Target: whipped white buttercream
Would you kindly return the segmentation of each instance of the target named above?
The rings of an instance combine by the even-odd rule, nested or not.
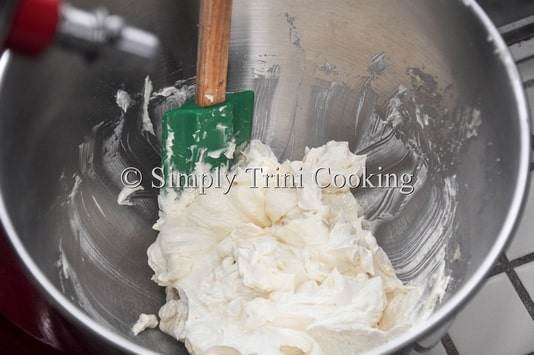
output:
[[[138,335],[141,332],[149,328],[156,328],[158,325],[158,320],[156,316],[152,314],[147,314],[141,313],[136,323],[132,326],[132,331],[134,335]]]
[[[321,147],[307,150],[302,161],[279,162],[269,147],[257,141],[252,141],[244,156],[232,171],[237,176],[231,189],[208,189],[204,195],[195,190],[163,191],[159,198],[160,218],[154,227],[160,234],[148,251],[149,264],[154,271],[153,281],[166,288],[167,302],[159,311],[161,330],[186,344],[192,354],[297,354],[330,355],[355,353],[367,350],[410,326],[415,318],[414,310],[421,294],[421,289],[402,285],[385,252],[380,248],[371,232],[365,229],[359,205],[348,188],[319,188],[329,181],[314,181],[313,177],[318,168],[330,168],[333,174],[361,174],[365,163],[365,157],[352,154],[347,143],[331,142]],[[261,168],[266,173],[302,174],[303,186],[299,188],[252,187],[252,176],[246,168]]]

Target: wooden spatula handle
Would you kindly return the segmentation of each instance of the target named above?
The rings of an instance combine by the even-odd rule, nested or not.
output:
[[[198,44],[197,73],[197,80],[196,103],[201,107],[208,107],[225,101],[225,95],[227,83],[228,60],[229,44],[231,22],[232,0],[200,0],[200,7],[199,33]]]

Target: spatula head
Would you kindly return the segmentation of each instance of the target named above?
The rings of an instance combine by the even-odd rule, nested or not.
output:
[[[187,102],[179,108],[165,113],[163,117],[162,134],[162,163],[165,175],[172,171],[188,174],[194,170],[197,162],[203,162],[209,164],[213,168],[228,164],[230,156],[227,152],[234,147],[239,147],[249,142],[251,137],[254,102],[254,93],[249,91],[230,93],[226,95],[226,102],[206,108],[197,106],[193,100]]]

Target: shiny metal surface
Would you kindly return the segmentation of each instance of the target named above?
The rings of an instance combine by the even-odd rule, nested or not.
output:
[[[16,0],[5,0],[0,3],[0,38],[2,42],[2,45],[8,33],[11,22],[10,20],[16,4]]]
[[[353,150],[369,154],[369,166],[381,166],[392,172],[414,172],[417,178],[415,192],[407,197],[390,190],[357,191],[372,229],[404,281],[424,286],[431,293],[441,268],[452,278],[445,295],[431,317],[375,351],[385,354],[405,347],[448,322],[474,292],[509,239],[520,212],[527,181],[529,157],[529,129],[527,106],[515,66],[497,31],[473,1],[380,0],[368,1],[235,0],[229,84],[231,90],[254,89],[257,95],[254,136],[271,145],[279,158],[301,158],[305,145],[316,146],[332,139],[349,141]],[[157,191],[149,189],[132,197],[133,206],[117,205],[121,171],[126,166],[136,166],[145,172],[159,163],[158,121],[163,111],[178,104],[182,96],[155,95],[148,106],[156,136],[142,129],[145,75],[151,76],[156,91],[194,74],[197,4],[193,1],[109,1],[102,4],[138,26],[158,33],[164,49],[150,67],[114,54],[90,64],[56,50],[35,62],[4,55],[1,62],[0,119],[0,216],[22,261],[53,301],[90,337],[105,340],[110,348],[139,352],[185,353],[184,348],[168,337],[153,330],[134,338],[129,329],[140,312],[156,313],[165,295],[150,279],[151,271],[146,264],[146,249],[156,237],[151,227],[157,217]],[[117,89],[127,90],[136,103],[123,115],[115,103]],[[79,0],[75,5],[90,6],[92,2]]]
[[[98,54],[104,47],[112,47],[127,54],[137,55],[143,58],[150,59],[154,57],[157,52],[159,45],[159,40],[151,33],[127,25],[122,17],[110,14],[103,8],[92,11],[92,12],[79,9],[68,4],[62,4],[60,12],[61,18],[58,28],[57,41],[59,44],[79,51],[86,54],[94,56]]]

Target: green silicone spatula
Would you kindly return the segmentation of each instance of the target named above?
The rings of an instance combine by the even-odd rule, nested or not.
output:
[[[166,175],[169,171],[189,174],[194,170],[197,162],[207,163],[214,168],[228,163],[232,156],[233,148],[242,146],[250,140],[254,105],[254,93],[250,91],[226,94],[230,28],[232,7],[232,0],[201,0],[198,45],[196,97],[179,108],[165,113],[162,126],[162,162]]]

